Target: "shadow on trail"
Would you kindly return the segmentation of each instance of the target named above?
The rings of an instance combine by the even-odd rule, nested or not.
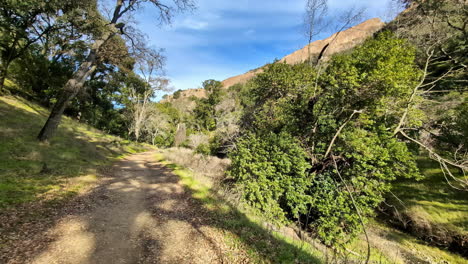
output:
[[[212,197],[196,198],[204,195],[198,195],[198,191],[184,185],[185,192],[181,194],[189,203],[183,206],[183,210],[188,214],[181,215],[173,214],[173,211],[162,210],[156,207],[153,213],[171,216],[173,220],[188,221],[195,229],[200,230],[201,226],[208,225],[223,231],[231,236],[232,242],[249,252],[254,252],[260,259],[253,259],[257,262],[278,263],[323,263],[320,259],[306,251],[296,246],[278,238],[265,228],[258,224],[252,221],[243,213],[229,203],[211,193]],[[152,167],[162,171],[170,181],[179,182],[179,176],[174,174],[168,169],[158,164]],[[177,169],[176,165],[166,165],[171,169]],[[190,218],[186,218],[187,215],[192,215],[197,214],[197,217]],[[172,199],[174,194],[168,194],[167,199]],[[239,262],[247,261],[239,258]],[[208,205],[209,209],[203,205]]]
[[[218,209],[206,209],[207,201],[195,198],[196,192],[183,187],[179,182],[179,177],[169,169],[150,159],[147,153],[134,155],[128,159],[117,162],[102,180],[102,184],[86,195],[78,197],[66,205],[60,204],[59,212],[54,216],[49,216],[45,225],[38,225],[35,233],[29,237],[22,237],[13,254],[1,260],[7,263],[230,263],[244,263],[248,261],[247,256],[228,256],[220,243],[223,239],[215,230],[222,230],[224,237],[228,236],[233,239],[236,246],[247,252],[253,252],[260,258],[253,261],[272,263],[321,263],[318,258],[295,246],[277,238],[261,226],[251,221],[243,214],[231,206],[228,210]],[[208,201],[217,205],[225,204],[220,200]],[[28,224],[35,224],[32,219],[23,219]]]

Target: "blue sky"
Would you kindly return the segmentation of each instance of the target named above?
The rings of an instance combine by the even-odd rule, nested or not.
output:
[[[175,89],[186,89],[199,87],[202,81],[208,79],[224,80],[229,77],[240,74],[263,65],[303,47],[308,43],[303,31],[303,17],[306,0],[197,0],[197,9],[193,12],[175,15],[171,25],[160,26],[152,15],[155,11],[149,7],[139,12],[137,16],[138,26],[148,37],[151,46],[165,49],[165,55],[167,59],[165,70]],[[389,0],[329,0],[329,13],[331,17],[354,7],[363,7],[367,9],[364,19],[375,17],[388,20],[390,14],[389,9]],[[333,28],[328,32],[324,32],[315,39],[322,39],[333,33]]]

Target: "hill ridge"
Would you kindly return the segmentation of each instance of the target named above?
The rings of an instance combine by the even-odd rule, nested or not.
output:
[[[295,64],[303,62],[308,59],[309,50],[309,46],[311,55],[318,55],[324,52],[323,56],[326,59],[337,53],[351,49],[362,43],[376,32],[382,29],[385,23],[378,18],[371,18],[359,24],[342,31],[337,32],[326,38],[321,40],[317,40],[305,46],[301,49],[295,51],[283,57],[279,62],[284,62],[290,64]],[[244,83],[251,79],[263,71],[263,68],[268,64],[266,64],[256,69],[251,70],[243,74],[238,75],[225,79],[222,83],[224,88],[229,88],[229,87],[239,83]],[[197,88],[199,89],[188,89],[181,92],[179,97],[189,97],[194,96],[199,98],[206,97],[204,89]],[[169,95],[166,100],[171,101],[173,100],[172,95]]]

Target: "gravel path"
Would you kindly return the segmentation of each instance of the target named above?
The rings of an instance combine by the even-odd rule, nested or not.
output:
[[[222,244],[222,237],[217,230],[209,226],[209,221],[201,209],[201,205],[194,201],[179,182],[179,178],[154,160],[154,152],[133,155],[116,163],[111,170],[110,174],[93,194],[92,207],[84,213],[67,215],[58,221],[56,225],[47,232],[50,241],[43,250],[32,258],[31,262],[37,264],[65,263],[223,263],[223,257],[218,245]]]

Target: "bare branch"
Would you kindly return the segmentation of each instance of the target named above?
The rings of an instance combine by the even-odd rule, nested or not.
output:
[[[308,39],[308,52],[309,60],[311,60],[311,50],[310,45],[314,37],[320,33],[326,26],[323,26],[324,18],[326,16],[328,9],[328,5],[327,0],[308,0],[306,6],[306,10],[304,18],[304,22],[306,29],[306,35]],[[320,25],[323,28],[319,28]]]
[[[451,73],[452,73],[453,67],[451,68],[446,72],[435,80],[431,82],[423,84],[424,85],[419,86],[419,88],[422,88],[428,86],[433,85],[440,81],[446,77]]]
[[[403,114],[400,119],[398,124],[394,131],[394,136],[398,133],[405,122],[410,109],[412,103],[417,93],[417,92],[422,86],[428,74],[428,69],[430,62],[431,59],[434,54],[434,50],[432,48],[429,52],[429,48],[426,52],[427,56],[423,71],[423,74],[421,78],[419,83],[415,86],[407,102],[406,107]]]
[[[352,119],[355,114],[359,114],[363,112],[363,110],[354,110],[353,112],[339,128],[332,139],[330,143],[324,156],[324,158],[328,157],[334,144],[334,143],[344,127],[345,127],[348,122]]]
[[[417,144],[422,147],[427,151],[429,152],[431,158],[432,158],[440,163],[443,170],[444,171],[455,181],[462,185],[464,190],[468,191],[468,182],[459,179],[454,176],[450,170],[447,165],[448,164],[459,169],[464,173],[468,171],[468,167],[463,163],[456,163],[442,157],[429,147],[424,144],[421,142],[411,137],[401,130],[397,131],[404,137],[409,140]],[[445,177],[445,172],[444,175]]]
[[[367,244],[367,251],[366,264],[369,263],[370,258],[371,254],[371,249],[368,235],[365,226],[364,221],[359,208],[356,203],[353,195],[349,187],[346,182],[342,177],[340,172],[339,171],[336,161],[334,156],[332,154],[332,157],[337,174],[339,177],[342,183],[344,184],[347,191],[351,198],[353,205],[354,206],[357,213],[364,232],[366,238]]]

